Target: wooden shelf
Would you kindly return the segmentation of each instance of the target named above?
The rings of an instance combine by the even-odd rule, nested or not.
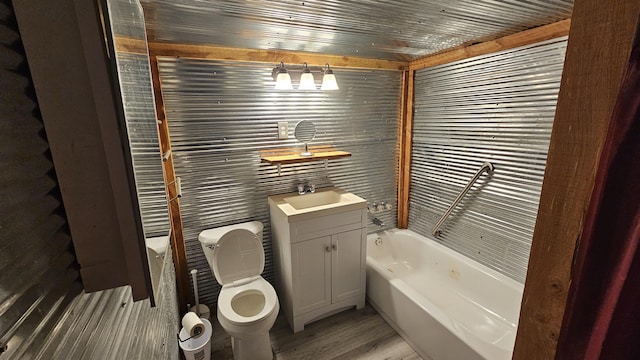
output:
[[[302,156],[299,154],[303,151],[298,148],[293,148],[270,150],[264,150],[260,151],[261,158],[262,162],[267,162],[273,165],[288,164],[314,161],[338,159],[338,158],[351,157],[351,153],[337,150],[331,146],[316,146],[312,147],[309,147],[309,151],[313,154],[310,156]]]

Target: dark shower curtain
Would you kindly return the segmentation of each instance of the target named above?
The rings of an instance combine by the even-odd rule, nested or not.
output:
[[[599,359],[603,360],[640,359],[640,257],[638,245],[640,241],[640,27],[636,32],[633,49],[613,113],[607,138],[602,152],[595,184],[578,249],[572,283],[555,359]]]

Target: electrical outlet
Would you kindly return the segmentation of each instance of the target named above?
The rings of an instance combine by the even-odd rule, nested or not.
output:
[[[288,122],[279,122],[277,123],[278,127],[278,139],[288,139]]]

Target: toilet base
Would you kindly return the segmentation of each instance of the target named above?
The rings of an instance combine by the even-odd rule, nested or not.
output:
[[[242,339],[234,337],[231,337],[232,348],[234,360],[273,360],[273,355],[271,347],[269,332],[261,335],[248,337]]]

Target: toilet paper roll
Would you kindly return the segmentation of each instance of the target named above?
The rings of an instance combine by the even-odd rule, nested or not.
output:
[[[189,335],[189,337],[198,338],[203,334],[205,330],[205,326],[201,319],[200,319],[196,313],[192,312],[188,312],[182,319],[181,323],[184,328]]]

